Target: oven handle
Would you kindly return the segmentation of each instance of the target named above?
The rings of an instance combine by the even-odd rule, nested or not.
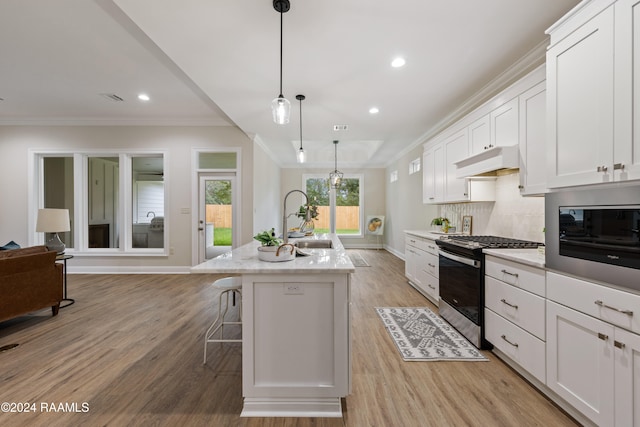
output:
[[[440,256],[453,260],[478,269],[481,267],[481,262],[479,261],[460,256],[452,254],[452,253],[444,251],[445,250],[440,249],[439,252]]]

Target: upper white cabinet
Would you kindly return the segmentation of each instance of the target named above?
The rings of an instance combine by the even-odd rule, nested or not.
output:
[[[455,161],[456,162],[469,156],[469,151],[468,130],[465,128],[460,131],[455,133],[443,141],[444,150],[445,168],[445,202],[453,202],[463,200],[467,198],[467,193],[466,180],[463,178],[457,178]]]
[[[547,53],[548,175],[547,183],[550,188],[640,179],[640,136],[634,131],[640,124],[640,114],[637,107],[640,91],[638,87],[640,56],[638,20],[640,9],[638,0],[603,1],[585,2],[581,8],[552,27],[548,32],[551,36],[551,46]]]
[[[468,127],[469,139],[469,143],[472,155],[479,153],[490,148],[491,142],[491,118],[489,114],[487,114],[473,123]]]
[[[438,203],[444,201],[444,158],[442,144],[439,143],[423,151],[423,203]]]
[[[545,153],[546,135],[546,83],[542,82],[525,92],[519,97],[519,112],[520,118],[519,123],[520,184],[519,188],[522,195],[543,194],[546,190],[546,157]]]
[[[519,131],[518,98],[515,98],[494,110],[490,114],[490,143],[488,148],[503,146],[507,146],[518,145],[519,137]]]

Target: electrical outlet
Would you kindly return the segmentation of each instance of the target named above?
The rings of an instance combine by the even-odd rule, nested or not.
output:
[[[304,294],[303,286],[299,283],[284,283],[284,294],[289,295],[299,295]]]

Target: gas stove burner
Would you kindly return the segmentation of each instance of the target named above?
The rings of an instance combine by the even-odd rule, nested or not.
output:
[[[535,242],[496,236],[476,235],[478,236],[468,235],[453,235],[451,236],[443,236],[440,240],[446,243],[469,248],[491,248],[495,249],[510,248],[536,248],[542,244]]]

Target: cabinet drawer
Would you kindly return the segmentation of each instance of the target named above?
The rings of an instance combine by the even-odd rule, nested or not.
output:
[[[632,331],[640,334],[640,295],[627,292],[575,278],[552,272],[547,272],[548,293],[546,298],[586,314]]]
[[[422,270],[419,274],[420,278],[420,291],[435,304],[437,305],[439,301],[439,279],[430,274],[426,270]]]
[[[438,247],[434,240],[429,239],[425,239],[423,242],[424,247],[423,248],[425,251],[430,253],[437,256],[436,257],[437,259],[438,255]]]
[[[485,309],[485,337],[490,342],[498,349],[543,383],[546,381],[546,364],[545,343],[512,323],[506,320],[489,309]]]
[[[436,255],[438,254],[438,249],[436,244],[434,240],[421,237],[413,235],[405,234],[405,244],[411,246],[418,248],[424,251],[429,252]]]
[[[428,252],[425,252],[423,257],[425,262],[425,266],[422,266],[425,270],[427,272],[434,277],[439,278],[439,256],[435,255]]]
[[[546,296],[545,287],[545,271],[542,269],[510,261],[487,255],[485,266],[485,274],[501,281],[533,293],[542,297]]]
[[[545,337],[545,299],[538,296],[502,282],[490,277],[485,277],[485,306],[496,313],[544,341]]]
[[[417,247],[419,246],[419,242],[421,241],[421,238],[416,236],[410,235],[406,234],[408,235],[405,235],[405,244],[410,246]]]

